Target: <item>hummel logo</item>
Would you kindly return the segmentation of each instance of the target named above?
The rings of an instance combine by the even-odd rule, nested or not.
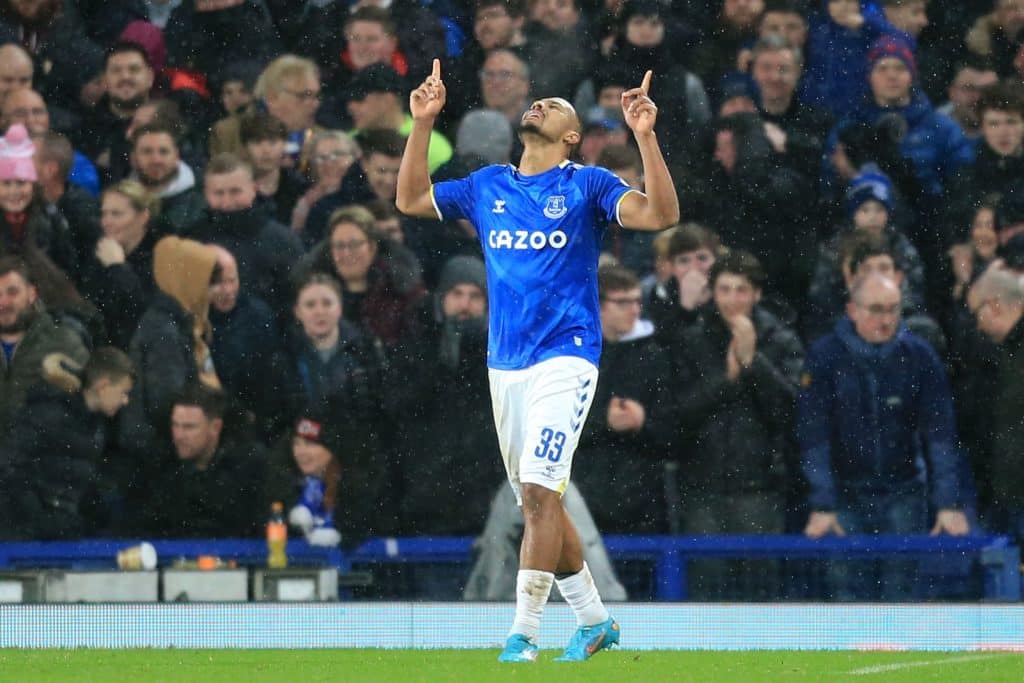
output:
[[[493,213],[500,214],[505,212],[504,207],[507,201],[498,199],[494,201],[494,207],[492,210]]]

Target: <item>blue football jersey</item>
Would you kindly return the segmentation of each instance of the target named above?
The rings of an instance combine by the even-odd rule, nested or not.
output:
[[[466,218],[474,225],[483,248],[488,278],[489,321],[488,367],[504,370],[522,369],[556,356],[578,356],[598,365],[602,342],[597,279],[598,258],[604,230],[609,221],[619,222],[618,210],[621,199],[632,189],[616,175],[604,168],[586,167],[566,161],[556,167],[537,175],[525,176],[511,165],[485,167],[462,179],[434,184],[431,191],[435,209],[442,220]]]

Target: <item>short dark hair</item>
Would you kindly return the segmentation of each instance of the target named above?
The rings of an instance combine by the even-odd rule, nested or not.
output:
[[[359,8],[348,16],[344,23],[345,28],[355,21],[361,21],[372,22],[380,24],[386,34],[393,36],[396,34],[396,30],[395,23],[388,10],[378,6],[368,5]]]
[[[232,173],[239,169],[243,169],[248,171],[252,176],[252,168],[246,161],[236,154],[229,152],[223,152],[214,156],[208,163],[205,169],[204,176],[221,175]]]
[[[288,139],[288,132],[285,124],[275,117],[267,113],[261,112],[255,112],[241,116],[239,124],[239,131],[240,139],[243,145],[262,142]]]
[[[328,287],[336,293],[340,301],[343,301],[343,289],[341,284],[337,277],[331,274],[318,270],[310,270],[297,276],[294,280],[294,300],[297,302],[302,292],[309,287],[316,285],[322,285]]]
[[[38,145],[38,157],[41,162],[50,161],[56,162],[59,175],[63,180],[67,180],[73,164],[74,154],[70,141],[62,134],[52,131],[46,131]]]
[[[1024,87],[1017,84],[1009,83],[1004,81],[990,86],[982,90],[977,105],[977,112],[982,115],[987,111],[1005,111],[1015,113],[1019,115],[1024,115]]]
[[[96,348],[83,367],[81,375],[83,387],[90,387],[103,378],[107,378],[115,382],[126,378],[134,379],[136,375],[135,365],[129,356],[121,350],[110,346]]]
[[[173,406],[199,407],[208,420],[223,419],[227,411],[227,400],[224,392],[209,387],[200,383],[196,382],[185,385],[175,398]]]
[[[600,153],[597,160],[597,165],[614,171],[618,169],[629,168],[633,168],[642,169],[642,161],[638,152],[635,147],[627,144],[612,144],[605,147]]]
[[[140,126],[134,130],[131,136],[131,141],[133,149],[145,135],[156,134],[164,134],[169,135],[176,149],[180,146],[178,138],[179,130],[173,127],[166,122],[155,120],[147,124]]]
[[[149,54],[143,46],[136,42],[124,40],[119,40],[112,45],[106,52],[104,57],[103,66],[104,71],[108,68],[111,58],[119,54],[132,53],[138,54],[142,59],[148,68],[152,69],[153,67]]]
[[[725,273],[741,276],[748,280],[755,289],[763,290],[767,280],[765,271],[759,260],[752,254],[744,250],[730,250],[729,252],[718,257],[710,269],[708,275],[709,286],[713,288],[719,276]]]
[[[629,269],[618,265],[606,265],[599,268],[598,273],[599,295],[601,300],[605,300],[610,292],[634,290],[641,287],[641,283],[638,277]]]
[[[3,277],[11,273],[15,273],[21,276],[24,281],[29,285],[35,285],[34,279],[28,265],[21,257],[13,255],[9,255],[0,257],[0,277]]]
[[[668,257],[673,258],[679,254],[694,251],[705,248],[718,255],[722,250],[720,237],[713,231],[696,223],[688,223],[680,226],[673,234],[668,246]]]
[[[474,4],[473,14],[474,18],[482,10],[494,6],[500,6],[504,8],[511,17],[521,17],[526,15],[527,8],[525,0],[477,0]]]
[[[389,129],[373,129],[361,132],[358,137],[358,142],[363,152],[363,160],[372,154],[377,153],[390,157],[402,157],[404,150],[406,138],[396,131]]]
[[[895,253],[889,241],[886,237],[865,231],[857,230],[849,233],[841,239],[839,247],[840,264],[849,262],[850,271],[855,273],[861,264],[876,256],[888,255],[898,269]]]

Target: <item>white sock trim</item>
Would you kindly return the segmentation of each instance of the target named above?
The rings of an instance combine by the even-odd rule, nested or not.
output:
[[[602,601],[588,566],[585,562],[581,571],[566,578],[557,580],[559,591],[573,610],[579,626],[591,626],[606,621],[610,616]]]
[[[521,633],[533,642],[538,642],[541,618],[555,578],[553,573],[538,570],[520,569],[517,575],[516,600],[516,611],[510,635],[514,633]]]

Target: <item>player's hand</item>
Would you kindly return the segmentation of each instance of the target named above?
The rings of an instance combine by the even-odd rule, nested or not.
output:
[[[432,72],[419,87],[412,91],[410,95],[410,113],[414,120],[433,120],[440,112],[446,102],[446,90],[441,78],[440,60],[435,58],[433,62]]]
[[[845,531],[838,521],[837,515],[832,512],[812,512],[809,517],[807,524],[804,531],[805,535],[811,538],[819,538],[830,533],[840,536],[846,536]]]
[[[647,70],[640,87],[624,91],[621,97],[621,103],[624,119],[629,128],[633,130],[635,135],[646,135],[653,132],[657,114],[657,107],[648,95],[651,80],[653,75],[653,71]]]
[[[944,509],[938,511],[936,518],[936,522],[929,535],[936,536],[944,532],[952,536],[962,536],[967,534],[969,530],[969,525],[963,512],[958,510]]]

